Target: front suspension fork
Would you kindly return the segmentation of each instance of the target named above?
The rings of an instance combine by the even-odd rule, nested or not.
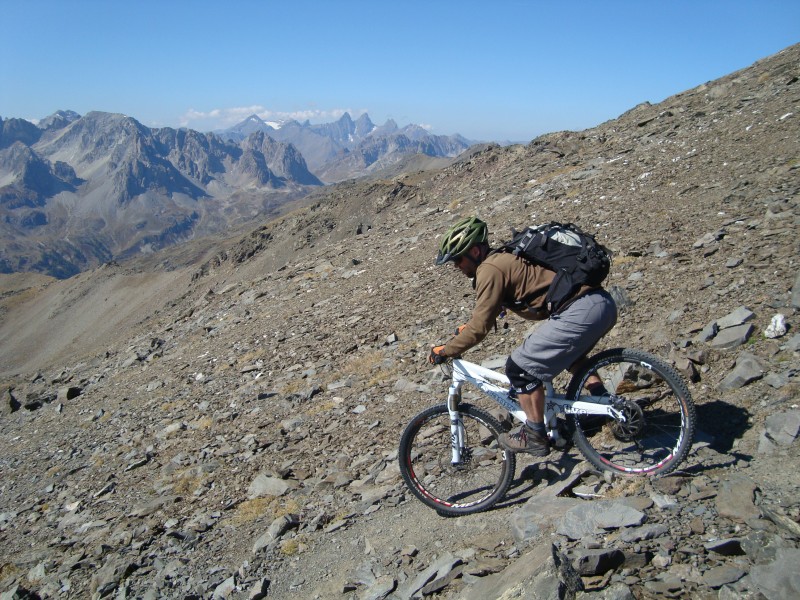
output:
[[[451,464],[458,465],[462,463],[462,457],[461,452],[464,447],[465,442],[465,438],[463,423],[459,409],[459,405],[461,401],[461,390],[459,385],[454,384],[450,388],[447,403],[447,407],[450,420],[451,444]]]

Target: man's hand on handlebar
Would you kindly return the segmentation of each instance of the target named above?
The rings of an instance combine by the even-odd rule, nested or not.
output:
[[[448,357],[444,355],[444,345],[432,347],[431,351],[428,358],[429,363],[436,365],[445,363],[448,359]]]

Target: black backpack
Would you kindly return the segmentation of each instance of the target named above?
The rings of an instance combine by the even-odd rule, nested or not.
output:
[[[510,252],[557,273],[545,296],[545,306],[550,313],[555,313],[569,300],[574,296],[583,285],[598,286],[603,282],[609,273],[611,262],[611,252],[597,241],[594,236],[586,233],[572,223],[553,222],[534,227],[528,227],[519,233],[512,229],[513,240],[502,244],[498,251]]]

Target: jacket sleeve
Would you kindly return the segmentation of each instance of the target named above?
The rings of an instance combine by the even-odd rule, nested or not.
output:
[[[505,290],[504,277],[500,270],[493,265],[484,263],[478,268],[475,281],[476,296],[475,307],[471,317],[462,331],[446,344],[444,348],[444,354],[449,357],[458,356],[482,341],[495,325],[498,316],[502,309]]]

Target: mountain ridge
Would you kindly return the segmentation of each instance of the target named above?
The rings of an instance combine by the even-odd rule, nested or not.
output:
[[[367,113],[363,113],[354,121],[346,111],[337,121],[331,123],[313,124],[308,121],[288,120],[276,128],[266,123],[256,115],[252,115],[233,127],[218,132],[223,138],[236,140],[255,131],[262,131],[274,139],[291,144],[298,149],[308,162],[309,168],[326,183],[333,183],[362,176],[392,165],[412,154],[421,154],[437,158],[454,158],[474,143],[457,134],[448,136],[434,135],[418,125],[410,124],[400,129],[392,118],[379,127],[374,124]]]
[[[80,117],[70,112],[60,112],[43,121],[44,128],[34,130],[16,120],[4,120],[0,159],[0,236],[7,242],[0,254],[0,271],[37,270],[64,278],[114,257],[122,258],[239,226],[259,214],[276,214],[322,182],[309,172],[301,155],[291,146],[257,134],[236,146],[210,134],[168,128],[150,129],[126,115],[95,112]]]
[[[292,208],[322,180],[311,171],[300,148],[328,162],[317,167],[328,181],[366,176],[394,166],[412,154],[434,157],[454,157],[468,144],[461,136],[430,136],[415,125],[399,130],[392,120],[376,128],[365,113],[354,122],[347,113],[335,123],[316,125],[292,121],[277,131],[253,114],[223,136],[186,129],[148,128],[127,115],[92,111],[83,116],[71,111],[58,111],[35,125],[21,119],[0,120],[0,238],[6,242],[0,252],[0,272],[33,270],[65,278],[114,258],[121,259],[236,228],[263,215],[276,216]]]

